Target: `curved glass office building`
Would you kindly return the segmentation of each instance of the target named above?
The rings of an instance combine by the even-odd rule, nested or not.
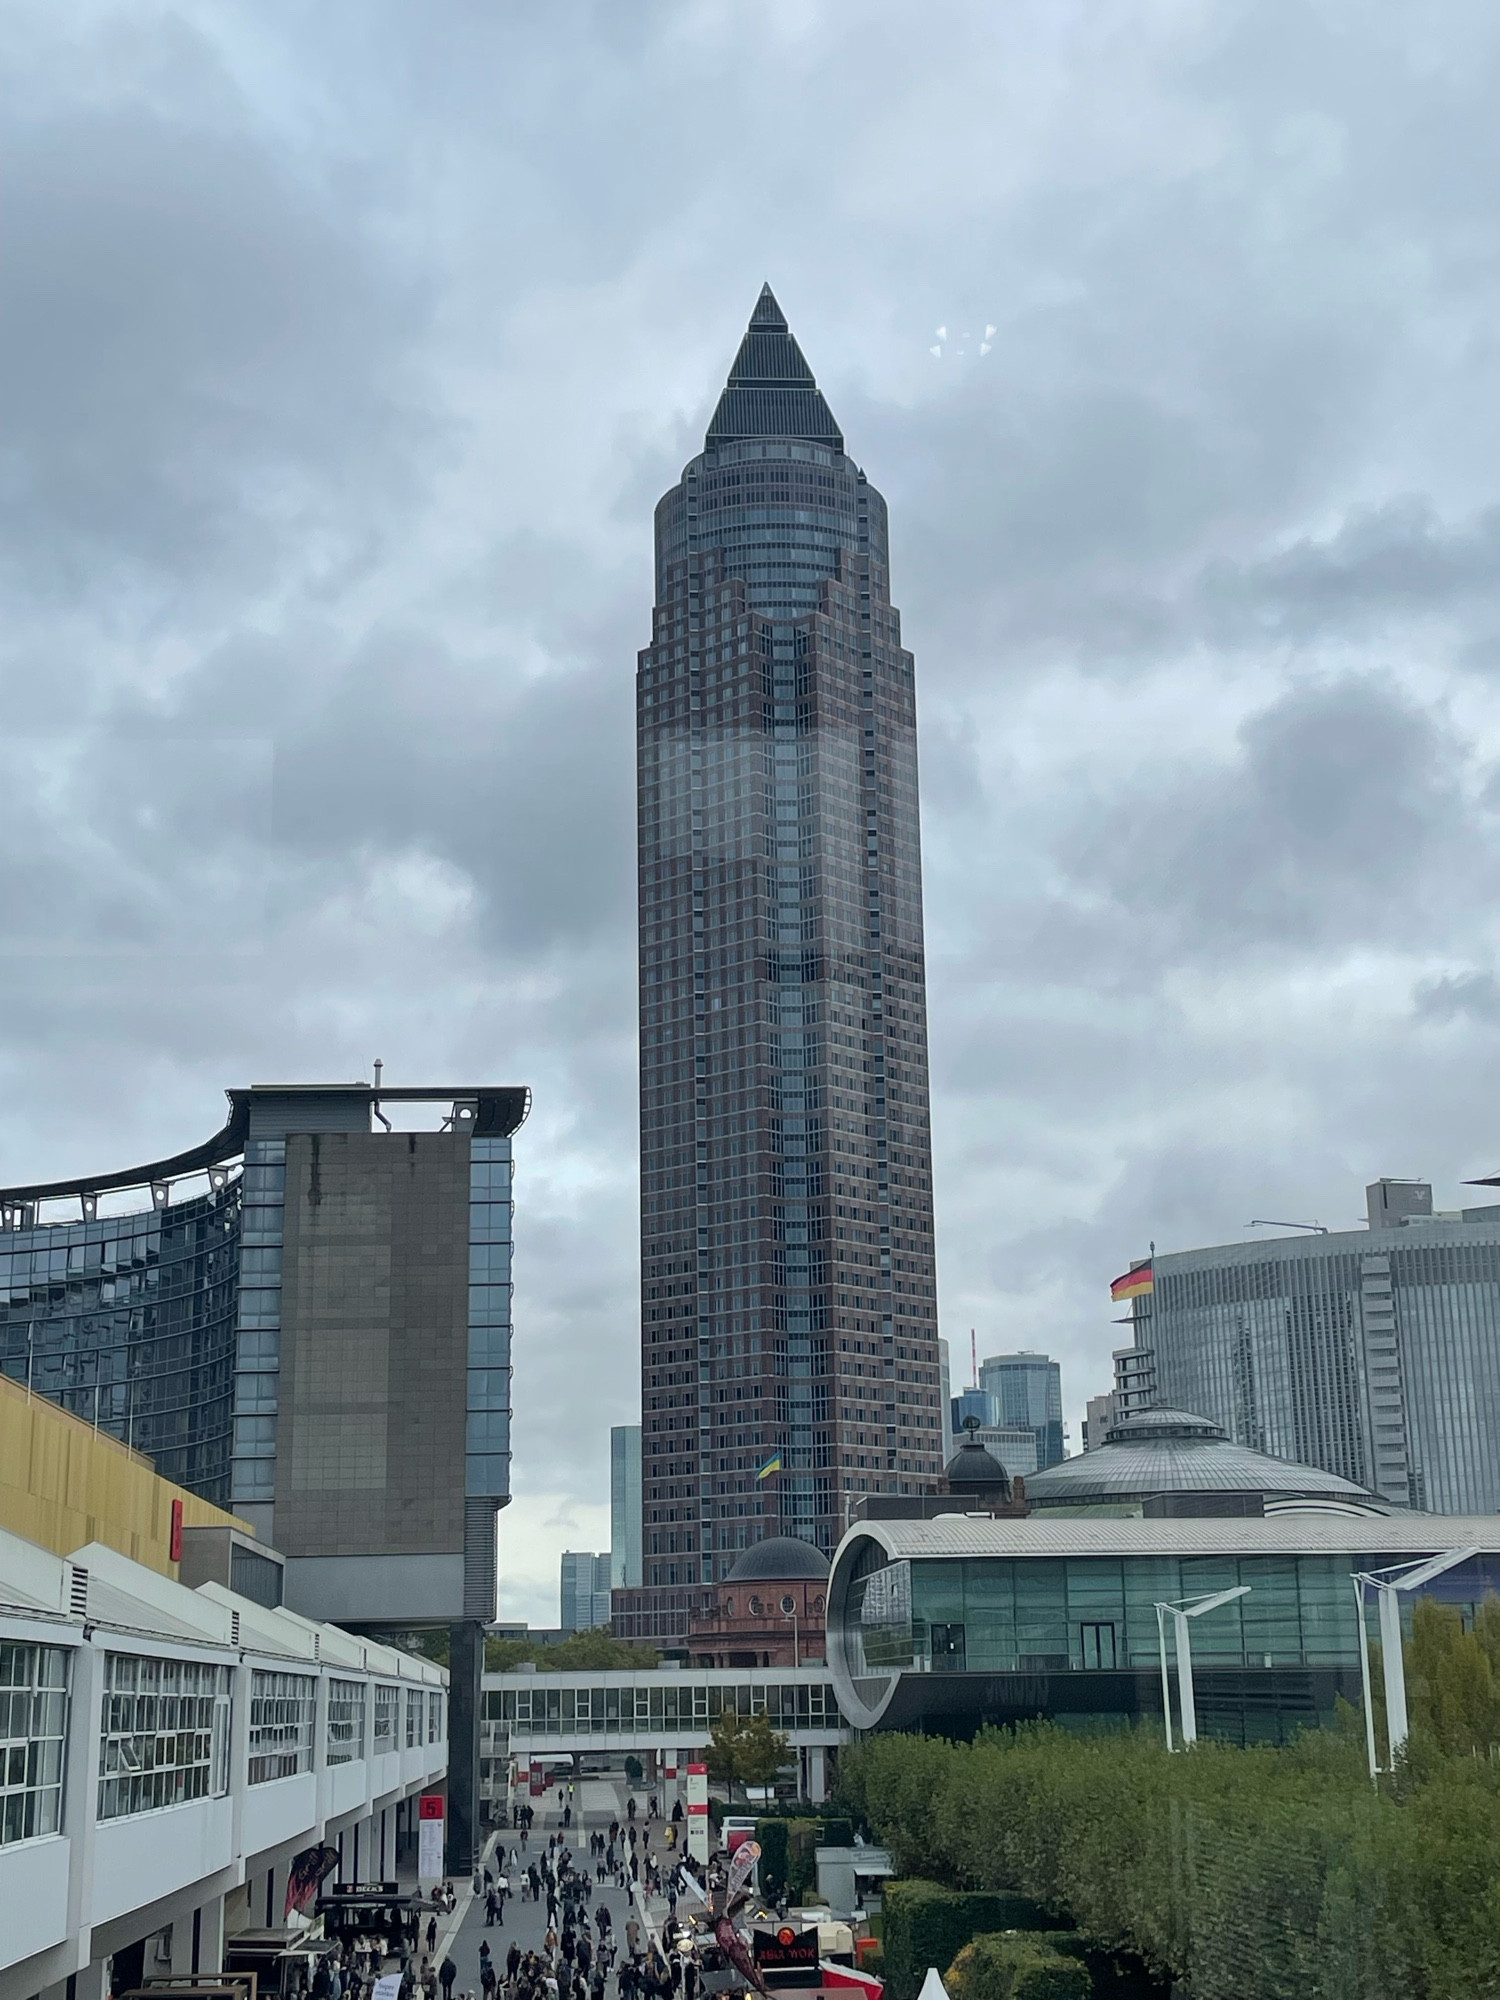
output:
[[[1152,1356],[1159,1399],[1215,1420],[1236,1443],[1338,1475],[1396,1504],[1441,1514],[1500,1513],[1500,1205],[1435,1214],[1427,1183],[1379,1181],[1367,1188],[1367,1230],[1309,1233],[1155,1256],[1153,1292],[1134,1300],[1135,1348]]]

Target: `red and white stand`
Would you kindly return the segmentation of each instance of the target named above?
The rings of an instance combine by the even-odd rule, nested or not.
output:
[[[420,1795],[418,1806],[418,1878],[421,1885],[435,1885],[444,1878],[445,1799],[442,1794],[429,1793]]]
[[[689,1763],[686,1768],[687,1796],[686,1804],[689,1854],[699,1863],[706,1864],[710,1854],[710,1829],[708,1807],[708,1771],[705,1763]]]

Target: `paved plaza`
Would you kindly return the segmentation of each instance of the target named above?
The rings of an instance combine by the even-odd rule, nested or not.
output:
[[[512,1881],[513,1892],[504,1905],[503,1924],[486,1927],[484,1897],[474,1897],[469,1883],[458,1884],[459,1906],[449,1918],[440,1920],[434,1965],[450,1953],[458,1969],[454,2000],[469,1992],[479,1996],[479,1945],[486,1938],[501,1976],[510,1942],[540,1952],[547,1927],[545,1902],[522,1902],[519,1893],[519,1869],[507,1862],[504,1869]],[[590,1832],[606,1830],[612,1818],[625,1824],[627,1789],[623,1782],[588,1777],[576,1787],[572,1826],[563,1828],[562,1809],[555,1789],[537,1802],[528,1847],[520,1852],[521,1869],[547,1847],[548,1838],[556,1833],[583,1864]],[[604,1903],[609,1908],[616,1934],[623,1941],[625,1923],[631,1914],[642,1914],[632,1893],[607,1883],[592,1892],[590,1910]],[[498,1875],[502,1870],[496,1852],[502,1840],[507,1854],[520,1846],[520,1831],[508,1828],[487,1842],[483,1865]],[[652,1828],[652,1852],[661,1854],[665,1843],[665,1826],[658,1820]],[[653,1898],[648,1915],[653,1924],[665,1915],[666,1904]],[[637,1791],[637,1824],[644,1827],[646,1795]]]

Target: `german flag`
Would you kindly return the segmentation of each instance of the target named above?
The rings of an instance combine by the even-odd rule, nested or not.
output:
[[[1154,1290],[1154,1271],[1152,1261],[1147,1260],[1133,1266],[1124,1274],[1111,1283],[1111,1300],[1116,1303],[1152,1294]]]

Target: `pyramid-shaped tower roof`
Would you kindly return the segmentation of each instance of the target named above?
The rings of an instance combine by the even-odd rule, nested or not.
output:
[[[768,437],[785,437],[812,440],[842,452],[843,438],[768,283],[760,295],[706,435],[705,444],[710,447],[728,441]]]

